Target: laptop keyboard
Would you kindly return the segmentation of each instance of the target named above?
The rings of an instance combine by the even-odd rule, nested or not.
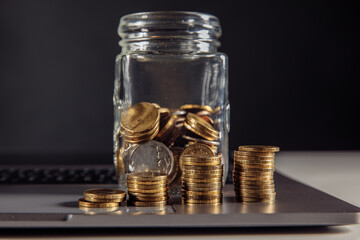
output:
[[[52,184],[56,183],[61,184],[117,184],[116,170],[113,167],[98,169],[100,168],[88,168],[68,169],[64,168],[50,169],[32,168],[34,169],[20,169],[14,168],[4,169],[0,169],[0,184]],[[228,174],[226,181],[228,184],[232,182],[231,174]]]
[[[69,169],[62,168],[56,169],[42,169],[38,168],[30,169],[21,169],[12,168],[8,169],[0,169],[0,184],[52,184],[56,183],[61,184],[117,184],[117,180],[116,173],[114,168],[107,168],[101,169],[97,168]]]

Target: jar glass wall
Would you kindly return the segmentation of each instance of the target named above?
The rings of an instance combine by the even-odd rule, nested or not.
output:
[[[121,188],[126,186],[126,173],[137,171],[153,171],[166,172],[170,179],[170,187],[177,186],[180,180],[181,172],[179,165],[179,157],[186,148],[195,143],[200,143],[209,147],[214,153],[222,156],[222,162],[224,166],[224,180],[228,170],[228,147],[229,113],[227,69],[227,58],[225,54],[217,52],[218,42],[221,32],[218,19],[211,15],[192,12],[149,12],[132,14],[123,17],[120,22],[119,33],[123,41],[119,41],[123,51],[116,57],[115,76],[114,101],[115,120],[114,125],[114,160]]]

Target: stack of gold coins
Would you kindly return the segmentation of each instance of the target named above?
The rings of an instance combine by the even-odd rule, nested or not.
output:
[[[211,154],[207,155],[181,155],[180,159],[182,168],[182,202],[186,204],[211,204],[220,203],[222,200],[222,188],[223,166],[221,162],[221,155],[216,155]]]
[[[162,206],[166,205],[169,199],[168,186],[168,175],[164,173],[152,172],[136,172],[127,174],[127,186],[129,199],[128,200],[128,204],[141,207],[149,207]]]
[[[153,139],[157,135],[159,131],[160,121],[160,116],[159,109],[153,104],[145,102],[140,102],[130,107],[128,111],[122,117],[121,123],[120,132],[123,136],[125,141],[132,143],[139,143],[149,141]]]
[[[236,199],[242,202],[274,202],[276,194],[273,175],[275,170],[274,162],[275,158],[275,152],[279,152],[279,147],[273,146],[249,145],[245,146],[239,146],[238,151],[234,151],[234,161],[233,180]]]
[[[203,138],[210,141],[218,140],[219,136],[219,133],[210,123],[200,116],[189,112],[186,116],[184,123],[183,123],[186,128],[190,131]]]
[[[117,208],[121,202],[123,202],[126,198],[126,194],[124,191],[117,189],[113,189],[98,188],[94,189],[90,189],[85,191],[84,194],[84,198],[82,198],[78,200],[79,207],[85,210],[88,208],[111,208],[117,209]]]

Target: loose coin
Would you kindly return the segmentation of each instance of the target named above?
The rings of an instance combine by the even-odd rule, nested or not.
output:
[[[122,198],[114,199],[110,199],[96,198],[92,198],[85,196],[84,199],[89,202],[105,202],[103,203],[110,202],[116,202],[120,203],[124,201],[125,200],[125,196]]]
[[[82,198],[78,200],[79,207],[97,208],[110,208],[119,206],[119,203],[117,202],[91,202],[87,201],[83,198]]]
[[[127,194],[123,191],[119,189],[113,189],[101,188],[98,188],[94,189],[89,189],[84,192],[84,196],[85,198],[106,199],[121,199],[125,197],[126,195]]]

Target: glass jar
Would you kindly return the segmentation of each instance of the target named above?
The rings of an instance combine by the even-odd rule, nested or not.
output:
[[[195,12],[144,12],[127,15],[121,18],[118,33],[122,40],[119,43],[122,49],[121,53],[116,57],[114,95],[114,161],[118,176],[120,188],[124,188],[126,184],[126,173],[137,171],[151,171],[166,172],[170,179],[170,187],[177,186],[181,175],[179,165],[179,157],[185,148],[196,143],[206,144],[215,154],[221,155],[224,168],[224,182],[227,175],[229,162],[228,156],[229,111],[227,65],[227,56],[216,51],[220,44],[218,39],[221,35],[219,20],[214,16],[208,14]]]

